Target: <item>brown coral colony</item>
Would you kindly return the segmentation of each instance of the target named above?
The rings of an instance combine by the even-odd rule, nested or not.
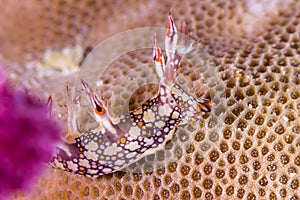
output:
[[[207,0],[179,2],[145,1],[143,5],[151,6],[157,9],[154,16],[152,12],[144,10],[143,14],[137,14],[136,9],[143,10],[143,6],[133,1],[119,2],[114,5],[100,1],[91,5],[87,0],[78,4],[58,2],[53,3],[41,2],[35,4],[41,12],[40,31],[31,36],[26,35],[26,29],[23,37],[18,39],[21,44],[32,40],[23,47],[27,51],[34,52],[35,48],[40,49],[41,35],[46,34],[45,45],[54,43],[58,46],[65,46],[71,42],[72,34],[86,34],[79,30],[83,27],[95,27],[96,25],[111,26],[110,32],[104,32],[101,39],[108,35],[133,26],[145,25],[145,18],[148,26],[165,26],[165,15],[172,6],[175,19],[187,21],[194,35],[216,63],[219,76],[225,86],[226,112],[222,115],[223,126],[216,140],[203,147],[204,142],[213,140],[208,130],[210,118],[204,119],[191,144],[185,147],[168,144],[178,152],[178,159],[165,167],[152,173],[140,174],[118,172],[95,179],[90,179],[50,168],[38,182],[35,191],[31,194],[17,195],[17,199],[28,199],[37,196],[41,199],[87,199],[91,198],[148,199],[286,199],[293,200],[300,199],[300,91],[300,2],[290,0],[286,4],[275,7],[276,13],[267,10],[268,5],[263,4],[263,17],[253,13],[251,0],[244,2]],[[97,41],[99,32],[96,28],[90,28],[89,36],[84,45]],[[96,22],[95,18],[107,17],[109,12],[118,12],[122,17],[111,16],[112,22]],[[18,37],[10,37],[1,31],[0,37],[4,35],[8,43],[13,43]],[[9,24],[3,23],[3,30],[15,30]],[[67,38],[57,39],[62,32],[69,33]],[[127,16],[121,13],[132,13],[135,17],[129,21]],[[188,73],[192,82],[197,81],[192,71]],[[46,24],[47,18],[53,18],[55,25]],[[0,14],[1,19],[9,15],[6,10],[6,15]],[[200,149],[207,149],[206,154]],[[7,50],[3,54],[9,55]],[[100,9],[105,11],[98,13]]]

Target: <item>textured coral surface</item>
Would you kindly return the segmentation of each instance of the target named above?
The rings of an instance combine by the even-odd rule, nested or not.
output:
[[[192,144],[181,150],[178,160],[161,169],[149,174],[135,174],[119,172],[101,177],[93,180],[51,168],[37,181],[35,190],[28,194],[17,194],[11,199],[189,199],[300,199],[300,54],[300,1],[270,1],[266,0],[230,1],[225,0],[185,1],[145,1],[141,3],[133,1],[62,1],[41,1],[31,0],[19,2],[1,0],[0,15],[0,46],[2,60],[16,64],[20,67],[10,67],[14,72],[11,77],[16,83],[26,79],[25,55],[29,53],[38,58],[43,51],[51,47],[58,49],[80,43],[83,47],[93,46],[98,42],[116,33],[135,27],[152,26],[165,27],[167,13],[171,7],[175,21],[186,20],[194,36],[200,41],[217,65],[218,75],[222,80],[225,87],[226,99],[226,112],[222,115],[224,124],[217,138],[209,137],[207,125],[196,134]],[[44,85],[51,88],[36,76],[28,87],[41,91]],[[205,157],[200,150],[203,140],[213,140]],[[61,87],[62,80],[58,76],[51,79],[53,92]],[[191,81],[198,75],[190,74]]]

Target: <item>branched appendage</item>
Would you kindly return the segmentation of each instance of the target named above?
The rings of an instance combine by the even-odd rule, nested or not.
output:
[[[79,106],[79,102],[73,102],[71,94],[71,90],[69,85],[67,82],[66,87],[66,94],[68,115],[68,129],[67,133],[64,137],[65,142],[70,143],[68,144],[75,143],[75,139],[79,137],[80,135],[80,134],[77,128],[76,118],[75,114],[76,106]]]
[[[188,30],[188,25],[186,21],[182,21],[180,28],[180,33],[184,35],[188,35],[187,36],[189,35]]]
[[[164,57],[161,50],[158,45],[156,37],[156,35],[155,33],[154,40],[153,54],[152,58],[155,66],[156,72],[159,77],[160,81],[160,84],[164,84],[164,82],[165,64]]]
[[[170,13],[168,19],[168,28],[165,40],[167,60],[166,64],[161,50],[158,45],[154,36],[153,60],[156,70],[156,72],[160,79],[160,85],[158,94],[145,102],[142,106],[131,112],[121,116],[118,124],[113,122],[104,103],[89,85],[86,81],[82,80],[81,83],[83,89],[90,102],[95,120],[99,123],[98,127],[83,132],[76,137],[74,143],[64,144],[57,148],[57,151],[50,164],[54,167],[89,177],[94,177],[114,172],[122,169],[142,158],[145,156],[164,148],[166,142],[172,138],[178,126],[189,124],[193,126],[199,118],[198,115],[209,111],[209,100],[198,101],[192,96],[185,92],[175,81],[177,75],[177,71],[183,54],[178,55],[176,47],[178,38],[177,29]],[[71,115],[69,119],[72,129],[76,126],[75,116]],[[74,109],[73,105],[69,104],[69,109]],[[72,136],[74,136],[75,130],[71,130]],[[187,52],[186,47],[181,53]]]
[[[181,37],[179,37],[176,26],[172,17],[171,13],[169,12],[168,18],[168,22],[167,31],[165,38],[165,48],[167,57],[167,61],[165,65],[164,66],[164,62],[162,65],[164,69],[164,78],[163,83],[167,86],[171,87],[175,84],[175,80],[177,76],[179,65],[182,58],[182,57],[193,49],[195,43],[190,41],[188,34],[188,29],[187,24],[184,20],[181,24],[180,31],[181,35],[182,33]],[[183,43],[183,47],[179,48],[178,47],[178,42]]]
[[[67,85],[67,100],[68,118],[68,129],[67,133],[64,137],[64,142],[69,143],[75,143],[75,138],[78,138],[80,135],[78,131],[77,130],[76,121],[73,114],[74,113],[72,109],[74,109],[73,105],[71,104],[71,100],[69,88],[68,83]],[[47,103],[47,111],[50,119],[52,117],[53,101],[51,94],[48,98]]]
[[[93,90],[88,84],[85,80],[81,80],[82,86],[83,89],[87,96],[89,97],[91,105],[92,105],[94,117],[97,122],[98,122],[100,131],[104,131],[103,129],[107,130],[114,134],[115,135],[122,135],[122,133],[118,133],[119,129],[115,128],[114,129],[115,124],[113,124],[107,108],[104,103]]]
[[[197,120],[201,118],[202,114],[206,112],[210,112],[210,108],[212,103],[210,99],[197,100],[192,96],[186,93],[180,86],[176,84],[175,80],[177,76],[179,66],[183,56],[189,52],[193,49],[196,42],[191,42],[190,36],[188,34],[188,30],[187,23],[183,21],[180,28],[181,37],[178,35],[176,26],[170,12],[169,11],[168,20],[167,32],[165,38],[165,44],[167,59],[166,63],[163,62],[164,58],[161,52],[155,38],[154,47],[153,59],[157,69],[163,68],[161,69],[163,70],[156,70],[159,76],[161,84],[166,86],[168,91],[172,96],[184,112],[182,112],[183,118],[181,125],[187,124],[194,125]],[[178,42],[182,44],[182,48],[178,47]],[[163,73],[162,75],[159,73]]]
[[[176,26],[171,15],[171,13],[169,13],[168,20],[168,24],[167,31],[165,39],[165,47],[167,58],[167,62],[165,66],[165,81],[164,81],[167,86],[171,87],[174,85],[177,74],[178,67],[181,57],[178,57],[176,53],[176,47],[178,39],[178,35]]]

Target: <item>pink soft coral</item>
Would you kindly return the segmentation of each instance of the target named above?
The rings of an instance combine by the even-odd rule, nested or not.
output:
[[[31,182],[36,174],[40,173],[44,162],[47,162],[51,156],[60,137],[60,129],[57,123],[50,119],[46,106],[35,101],[23,92],[15,92],[8,86],[0,69],[0,200],[14,190],[19,189],[29,188]]]

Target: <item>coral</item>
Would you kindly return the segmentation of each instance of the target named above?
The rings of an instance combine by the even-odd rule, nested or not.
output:
[[[190,29],[215,62],[225,88],[226,111],[223,117],[224,125],[216,138],[209,134],[209,118],[203,124],[203,128],[199,130],[191,144],[185,148],[177,148],[178,159],[162,169],[149,174],[116,173],[95,179],[90,179],[53,169],[47,170],[42,178],[38,181],[32,194],[16,195],[16,199],[134,199],[300,199],[300,183],[299,176],[300,164],[299,145],[300,115],[299,66],[300,28],[299,21],[300,1],[257,1],[253,0],[243,1],[228,0],[182,1],[144,1],[140,3],[133,1],[122,2],[92,1],[41,1],[30,0],[25,3],[10,1],[6,1],[0,12],[1,25],[0,38],[6,42],[1,44],[1,53],[7,62],[16,62],[20,67],[10,68],[14,72],[13,81],[27,81],[22,74],[29,71],[24,66],[24,58],[27,52],[37,56],[46,49],[51,47],[60,48],[79,42],[85,47],[93,46],[107,37],[124,30],[135,27],[152,26],[165,27],[166,15],[172,6],[175,21],[186,20]],[[45,87],[46,80],[40,79],[36,71],[31,81],[36,80],[40,85],[27,84],[34,90],[38,87]],[[206,152],[202,152],[200,143],[205,140],[212,140],[214,144],[208,147]],[[184,72],[193,82],[200,74],[190,73],[188,69]],[[59,87],[62,80],[57,78],[55,86]],[[84,38],[84,40],[75,41],[76,36]],[[108,87],[105,96],[111,95]],[[116,82],[119,76],[117,75],[111,82]],[[129,67],[130,63],[124,62]]]

